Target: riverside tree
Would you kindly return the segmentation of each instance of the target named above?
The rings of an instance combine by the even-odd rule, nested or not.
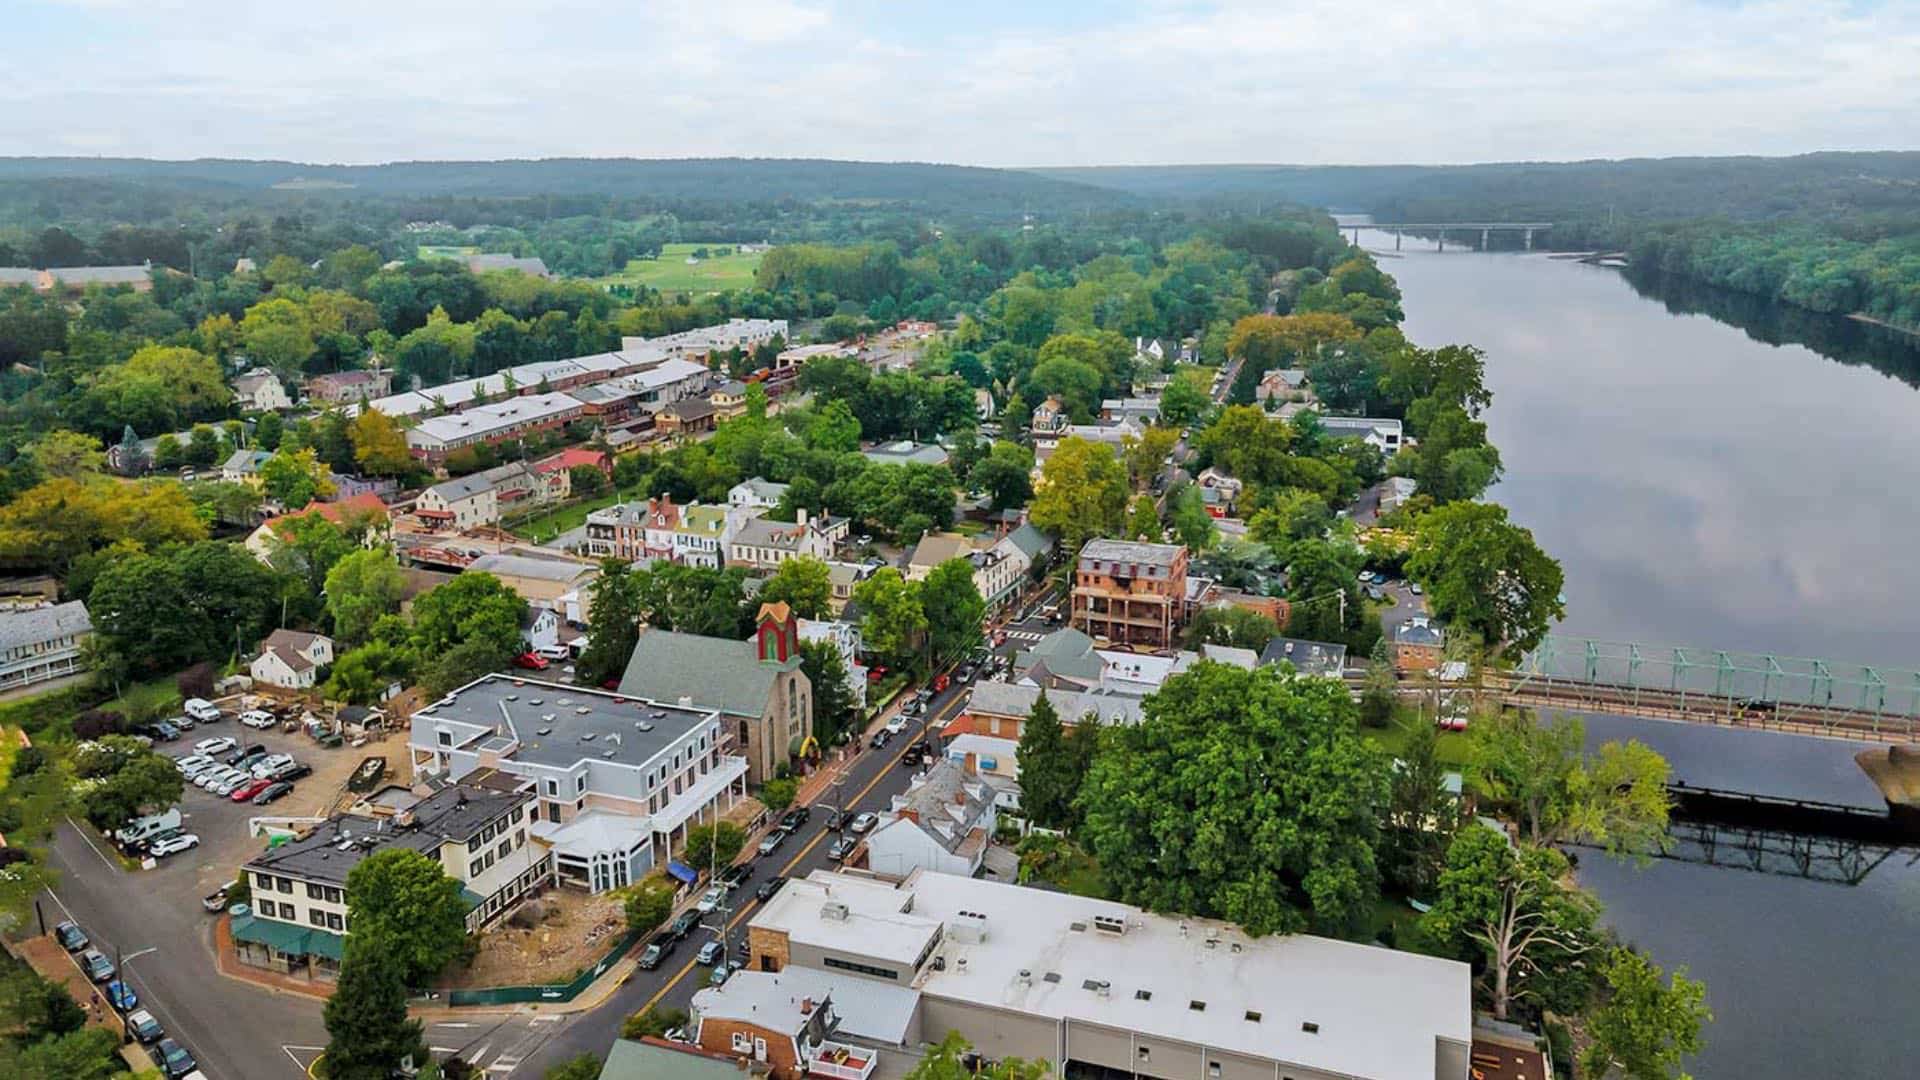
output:
[[[1425,585],[1434,615],[1450,625],[1481,637],[1493,658],[1534,648],[1546,634],[1550,623],[1564,617],[1564,604],[1559,596],[1565,580],[1560,564],[1541,550],[1528,529],[1509,523],[1506,508],[1493,504],[1457,502],[1435,508],[1419,518],[1406,568],[1409,576]]]
[[[1585,753],[1584,725],[1575,717],[1562,717],[1541,724],[1525,712],[1500,712],[1477,718],[1470,729],[1470,758],[1475,781],[1488,797],[1511,812],[1528,841],[1544,845],[1578,841],[1602,846],[1611,854],[1644,856],[1664,849],[1671,800],[1666,790],[1672,769],[1659,753],[1637,741],[1604,743],[1596,756]]]
[[[1705,1003],[1705,985],[1686,977],[1686,968],[1677,969],[1665,984],[1660,969],[1639,952],[1618,947],[1609,954],[1599,972],[1601,1003],[1590,1015],[1586,1029],[1592,1041],[1581,1055],[1582,1075],[1596,1080],[1618,1075],[1635,1080],[1686,1080],[1682,1065],[1685,1056],[1699,1053],[1703,1045],[1701,1028],[1713,1018]]]
[[[1337,681],[1203,663],[1171,679],[1145,703],[1142,723],[1107,731],[1080,793],[1081,838],[1101,863],[1102,873],[1121,900],[1159,910],[1232,920],[1255,935],[1308,930],[1339,933],[1351,930],[1365,918],[1379,889],[1375,850],[1387,793],[1386,761],[1359,735],[1349,694]]]

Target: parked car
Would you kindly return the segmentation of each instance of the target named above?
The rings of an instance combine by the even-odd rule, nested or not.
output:
[[[786,878],[777,876],[762,883],[757,889],[755,895],[759,901],[764,902],[768,900],[784,886]]]
[[[780,827],[789,831],[794,831],[809,820],[811,813],[811,806],[797,806],[788,810],[781,818]]]
[[[270,755],[254,763],[250,768],[250,772],[256,777],[264,778],[270,776],[280,767],[291,764],[294,760],[290,754],[280,753]]]
[[[54,927],[54,935],[61,945],[70,953],[76,953],[88,949],[90,940],[82,928],[75,922],[69,920],[60,922]]]
[[[284,781],[269,781],[266,786],[252,796],[253,805],[264,806],[284,797],[293,791],[295,785]]]
[[[171,837],[153,844],[149,848],[149,853],[156,858],[162,858],[197,847],[198,843],[197,835],[189,833]]]
[[[230,791],[232,783],[247,775],[239,770],[227,765],[218,765],[202,773],[194,778],[194,783],[199,787],[210,792],[216,791],[221,784],[227,784]]]
[[[681,913],[670,925],[667,931],[675,941],[683,939],[689,935],[698,924],[698,914],[690,911]]]
[[[182,715],[170,719],[166,721],[178,730],[183,732],[193,730],[196,726],[193,720],[189,717]]]
[[[237,742],[234,738],[226,736],[219,736],[200,740],[194,745],[193,750],[197,754],[211,757],[231,750],[236,747]]]
[[[974,677],[976,673],[976,668],[971,662],[960,666],[955,673],[955,678],[958,682],[965,683],[971,681]]]
[[[893,733],[888,729],[883,727],[875,732],[870,741],[870,746],[875,749],[883,748],[891,738]]]
[[[842,828],[847,817],[846,811],[837,808],[830,811],[825,827],[830,831],[835,831]]]
[[[907,717],[904,709],[901,714],[897,714],[886,723],[884,730],[891,734],[898,734],[903,733],[907,725]]]
[[[264,744],[254,744],[237,750],[225,758],[228,764],[240,769],[248,769],[255,762],[268,756],[271,752]]]
[[[123,980],[117,978],[106,982],[105,989],[108,1000],[117,1011],[124,1013],[137,1007],[139,1003],[137,993]]]
[[[306,777],[312,773],[312,766],[296,761],[290,761],[277,767],[269,774],[269,778],[278,781],[290,781]]]
[[[202,904],[205,911],[216,914],[225,910],[228,905],[228,899],[234,893],[235,883],[228,883],[203,897]]]
[[[250,800],[275,782],[270,780],[257,777],[235,788],[228,797],[235,802],[244,802]]]
[[[180,729],[166,721],[155,721],[144,728],[145,733],[157,741],[167,742],[179,740],[181,734]]]
[[[720,875],[718,881],[719,885],[730,891],[745,882],[752,874],[751,864],[741,863],[728,866]]]
[[[126,1019],[128,1031],[142,1044],[152,1043],[164,1036],[164,1029],[146,1009],[137,1009],[127,1015]]]
[[[873,829],[878,822],[877,814],[870,812],[862,812],[854,818],[849,827],[851,832],[856,835],[862,835]]]
[[[878,683],[885,677],[888,672],[888,668],[883,665],[874,665],[868,668],[868,681]]]
[[[782,829],[774,829],[758,845],[757,849],[759,856],[767,856],[777,851],[787,836],[787,832]]]
[[[81,968],[94,983],[102,983],[114,977],[117,973],[114,963],[97,949],[87,948],[80,953],[78,962]]]
[[[162,1038],[156,1046],[157,1055],[162,1069],[171,1080],[178,1080],[197,1068],[197,1063],[189,1051],[171,1038]]]
[[[548,662],[536,653],[530,651],[517,655],[513,661],[513,666],[527,670],[544,670],[549,666]]]
[[[709,888],[701,897],[697,903],[695,909],[699,914],[706,914],[712,912],[724,899],[726,895],[726,889],[718,884]]]
[[[672,939],[658,939],[648,944],[642,952],[638,961],[638,967],[642,970],[653,970],[659,967],[667,954]],[[668,943],[663,945],[663,940]]]
[[[223,714],[213,703],[199,698],[188,698],[182,706],[185,713],[199,723],[210,723],[219,721],[223,718]]]
[[[191,755],[175,760],[175,767],[184,777],[191,778],[218,764],[212,758],[199,755]]]
[[[842,835],[836,838],[828,849],[827,856],[831,862],[841,862],[854,850],[858,843],[856,838]]]
[[[270,713],[257,709],[244,712],[238,718],[240,723],[246,727],[263,730],[273,727],[277,722],[276,718]]]
[[[234,770],[233,773],[223,778],[208,788],[209,792],[220,797],[226,797],[242,785],[252,782],[253,778],[250,773],[240,770]]]
[[[561,662],[570,658],[570,653],[567,647],[559,645],[538,646],[534,651],[536,655],[550,662]]]
[[[1416,596],[1423,595],[1423,588],[1419,582],[1414,582],[1409,584],[1409,589],[1412,594]]]
[[[731,975],[733,969],[727,964],[723,962],[714,966],[709,979],[710,985],[716,987],[723,985]]]
[[[696,957],[696,962],[703,966],[712,965],[720,960],[724,952],[724,947],[720,941],[710,940],[702,945]]]

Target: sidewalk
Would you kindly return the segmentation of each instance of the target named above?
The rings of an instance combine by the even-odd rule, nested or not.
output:
[[[213,938],[217,972],[227,978],[261,987],[273,993],[287,993],[323,1002],[331,996],[333,984],[308,980],[243,963],[238,960],[231,932],[231,915],[223,912],[214,923]]]

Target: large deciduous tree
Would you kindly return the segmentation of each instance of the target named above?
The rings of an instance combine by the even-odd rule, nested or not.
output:
[[[920,585],[920,601],[936,663],[953,660],[965,655],[980,643],[986,604],[975,583],[972,563],[963,557],[941,562]]]
[[[1081,791],[1082,837],[1101,863],[1103,875],[1121,899],[1158,910],[1229,919],[1255,933],[1350,930],[1364,918],[1379,890],[1375,854],[1380,816],[1387,803],[1385,762],[1359,735],[1349,694],[1338,682],[1204,662],[1170,680],[1146,702],[1143,721],[1108,733]]]
[[[409,452],[404,433],[393,419],[375,409],[367,408],[354,418],[348,430],[355,463],[365,472],[377,476],[401,476],[417,467]]]
[[[1126,471],[1110,447],[1074,436],[1062,441],[1042,468],[1042,479],[1031,505],[1031,519],[1036,526],[1060,537],[1063,552],[1076,552],[1089,538],[1117,534],[1123,526],[1129,493]]]
[[[730,864],[745,845],[746,835],[740,826],[728,821],[690,826],[686,833],[682,857],[689,865],[707,874],[716,873]]]
[[[329,1034],[322,1075],[331,1080],[389,1080],[409,1057],[416,1067],[430,1059],[420,1022],[407,1017],[406,965],[395,944],[356,920],[353,932],[348,936],[338,981],[324,1008],[324,1022]]]
[[[1712,1020],[1703,983],[1687,978],[1685,968],[1676,969],[1669,983],[1663,983],[1661,970],[1642,954],[1626,948],[1615,948],[1598,971],[1602,1002],[1591,1014],[1585,1027],[1591,1040],[1581,1056],[1582,1075],[1597,1080],[1619,1075],[1635,1080],[1686,1080],[1683,1058],[1699,1052],[1703,1045],[1701,1029]]]
[[[1664,849],[1671,801],[1667,791],[1671,768],[1660,754],[1638,741],[1604,743],[1595,757],[1585,754],[1584,726],[1578,718],[1562,717],[1542,724],[1526,713],[1504,711],[1477,718],[1470,729],[1470,754],[1476,782],[1492,800],[1511,811],[1524,835],[1535,844],[1551,844],[1576,841],[1598,845],[1617,855],[1644,855]]]
[[[866,649],[897,666],[910,665],[917,657],[922,637],[929,629],[928,617],[922,605],[920,583],[907,581],[893,567],[883,567],[854,588],[854,601],[861,613],[861,632]]]
[[[798,617],[806,619],[819,619],[828,611],[831,597],[831,582],[828,568],[823,561],[808,556],[785,560],[763,583],[759,595],[763,602],[786,602]]]
[[[461,949],[465,940],[467,907],[460,882],[446,874],[440,863],[410,848],[388,846],[377,850],[360,861],[348,874],[347,895],[352,937],[367,935],[386,943],[386,949],[400,961],[402,978],[415,986],[439,972]]]
[[[842,732],[848,730],[853,719],[855,700],[847,663],[836,644],[829,639],[801,642],[802,671],[807,677],[811,686],[812,734],[823,747],[834,744]]]
[[[325,574],[326,609],[332,620],[334,636],[349,644],[357,644],[365,640],[378,618],[398,611],[407,587],[406,575],[390,551],[382,549],[354,551],[341,557]]]
[[[1433,613],[1453,627],[1480,636],[1494,656],[1531,649],[1545,636],[1551,622],[1564,616],[1564,605],[1559,595],[1565,580],[1560,565],[1537,546],[1529,529],[1509,523],[1506,509],[1495,504],[1455,503],[1437,508],[1420,517],[1407,567],[1408,575],[1425,584]]]
[[[469,641],[482,641],[497,652],[508,655],[517,650],[520,642],[520,622],[527,603],[493,575],[484,573],[464,573],[418,598],[413,609],[415,642],[422,656],[435,656]]]
[[[1514,997],[1531,993],[1534,986],[1552,985],[1554,972],[1567,968],[1596,947],[1595,925],[1599,906],[1588,894],[1562,884],[1570,872],[1566,858],[1556,851],[1530,844],[1516,844],[1495,828],[1475,824],[1462,829],[1451,843],[1437,886],[1437,899],[1423,921],[1436,939],[1478,952],[1483,960],[1489,1000],[1496,1019],[1507,1019]]]

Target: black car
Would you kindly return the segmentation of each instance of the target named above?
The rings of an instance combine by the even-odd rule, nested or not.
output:
[[[62,946],[69,952],[76,953],[89,948],[90,939],[78,924],[71,921],[61,921],[54,929],[54,934]]]
[[[776,876],[762,883],[756,891],[755,895],[757,900],[764,902],[768,900],[784,886],[786,878]]]
[[[638,967],[643,970],[655,970],[671,951],[677,940],[669,935],[662,935],[649,942],[638,959]]]
[[[892,734],[884,727],[874,732],[870,742],[871,748],[878,749],[883,747],[891,740]]]
[[[795,831],[809,820],[812,808],[808,806],[797,806],[787,811],[782,817],[780,823],[780,828],[789,832]]]
[[[261,790],[251,800],[254,805],[262,806],[267,805],[289,794],[293,789],[293,784],[283,781],[278,781]]]
[[[696,912],[688,911],[678,916],[669,926],[666,933],[676,942],[685,938],[698,926],[699,916]]]
[[[189,1051],[171,1038],[162,1038],[155,1048],[161,1067],[169,1078],[178,1078],[183,1077],[197,1068],[197,1063]]]
[[[838,830],[843,826],[847,816],[846,811],[839,809],[833,809],[826,822],[826,827],[829,831]]]
[[[745,863],[740,863],[728,867],[719,877],[718,883],[729,890],[736,888],[752,876],[752,865]]]
[[[252,764],[270,755],[268,750],[263,744],[256,744],[236,751],[226,758],[226,763],[232,767],[247,770],[251,768]]]

